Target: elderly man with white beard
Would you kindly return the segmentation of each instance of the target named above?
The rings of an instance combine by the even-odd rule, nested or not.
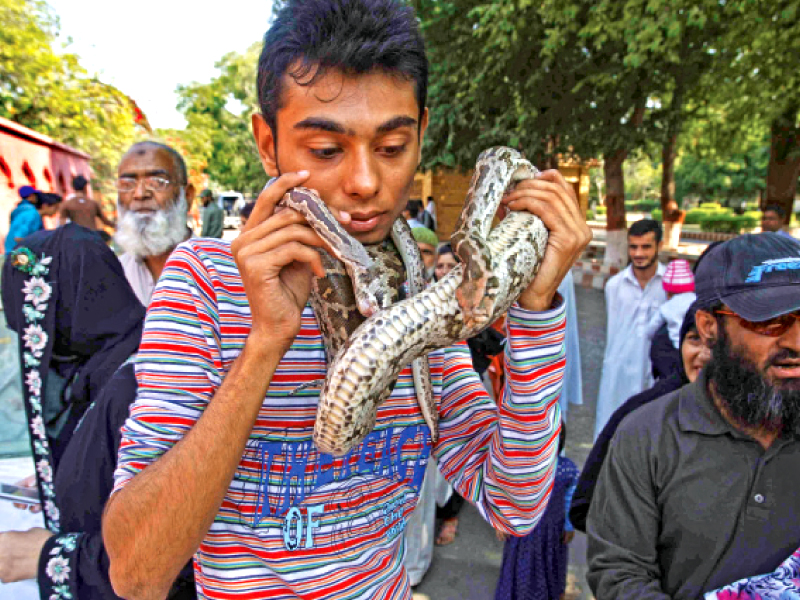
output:
[[[115,240],[125,253],[119,257],[126,276],[138,298],[145,306],[149,304],[154,287],[169,256],[176,246],[191,236],[191,231],[187,225],[188,212],[194,198],[195,190],[188,180],[185,162],[178,152],[166,145],[150,141],[135,143],[123,157],[119,165],[116,185],[118,192],[118,222]]]

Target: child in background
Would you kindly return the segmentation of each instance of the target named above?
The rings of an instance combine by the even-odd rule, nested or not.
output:
[[[690,266],[687,260],[678,259],[670,262],[667,266],[663,276],[662,283],[664,289],[667,294],[668,299],[651,318],[647,328],[647,337],[651,339],[665,323],[669,333],[669,337],[673,346],[677,351],[679,344],[679,333],[686,313],[689,307],[696,299],[694,291],[694,277]]]
[[[559,455],[556,473],[550,498],[540,521],[530,533],[523,537],[516,537],[497,532],[498,538],[505,539],[501,571],[495,594],[495,600],[558,600],[564,597],[566,587],[568,556],[568,545],[574,537],[574,529],[568,518],[571,499],[576,487],[579,471],[573,461],[561,454],[565,446],[566,428],[562,420],[559,442]]]

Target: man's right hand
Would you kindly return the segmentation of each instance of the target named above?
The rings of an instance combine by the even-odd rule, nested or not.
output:
[[[291,209],[275,211],[276,205],[288,190],[305,182],[310,175],[306,170],[282,175],[262,191],[242,233],[231,244],[232,253],[240,273],[252,315],[252,328],[248,341],[255,340],[259,347],[277,348],[281,356],[287,351],[299,331],[301,315],[310,293],[313,275],[324,276],[324,270],[316,247],[325,247],[322,239],[314,232],[301,214]]]

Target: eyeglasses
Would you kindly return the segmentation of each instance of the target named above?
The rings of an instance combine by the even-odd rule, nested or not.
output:
[[[732,311],[718,310],[714,313],[723,315],[736,317],[739,321],[742,327],[758,334],[773,337],[779,337],[786,333],[792,326],[796,320],[800,320],[800,312],[784,314],[765,321],[748,321]]]
[[[171,184],[170,180],[159,176],[148,176],[143,178],[144,188],[149,191],[158,192],[165,190]],[[138,178],[130,177],[121,177],[117,179],[115,186],[119,192],[131,192],[135,190],[138,184]]]

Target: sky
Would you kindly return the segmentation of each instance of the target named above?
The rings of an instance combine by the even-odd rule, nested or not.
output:
[[[105,0],[46,0],[59,17],[62,42],[72,37],[72,43],[67,50],[78,55],[82,66],[91,74],[97,74],[103,82],[113,85],[135,100],[153,128],[184,128],[185,120],[175,108],[178,100],[175,90],[178,84],[210,81],[217,73],[214,64],[225,54],[232,51],[242,52],[253,43],[261,40],[267,28],[272,6],[271,0],[229,0],[221,2],[191,2],[187,0],[139,0],[129,3],[121,3]]]

